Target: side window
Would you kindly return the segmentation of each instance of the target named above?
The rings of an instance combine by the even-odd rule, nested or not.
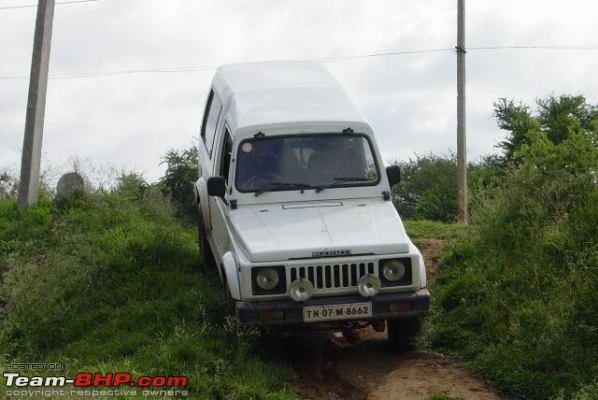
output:
[[[232,140],[228,129],[225,129],[224,142],[222,148],[222,152],[220,160],[221,162],[219,170],[219,175],[224,177],[228,186],[228,182],[230,167],[232,152]]]
[[[204,114],[201,131],[201,137],[205,144],[209,154],[211,157],[215,133],[216,128],[222,108],[222,104],[220,100],[213,90],[211,90],[209,95]]]

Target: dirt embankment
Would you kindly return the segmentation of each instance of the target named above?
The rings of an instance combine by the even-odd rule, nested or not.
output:
[[[386,333],[367,328],[346,337],[339,333],[330,333],[318,332],[294,335],[284,339],[285,357],[294,371],[294,387],[304,399],[315,399],[338,400],[344,399],[359,400],[430,400],[434,395],[443,394],[466,399],[497,400],[502,398],[492,392],[488,386],[470,374],[458,360],[433,352],[419,349],[403,354],[391,353],[386,344]],[[433,279],[436,272],[436,255],[445,246],[445,241],[434,239],[421,239],[417,241],[426,260],[429,279]]]

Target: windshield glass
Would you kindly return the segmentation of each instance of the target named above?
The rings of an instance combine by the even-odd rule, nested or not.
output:
[[[239,144],[236,174],[236,188],[242,192],[256,192],[256,195],[264,191],[314,189],[318,191],[334,187],[376,185],[379,181],[379,171],[369,141],[364,135],[334,134],[319,134],[315,135],[264,137],[246,140]]]

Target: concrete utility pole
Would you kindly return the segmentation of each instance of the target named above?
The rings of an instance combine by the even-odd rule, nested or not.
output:
[[[18,209],[22,210],[36,202],[38,197],[40,170],[41,152],[43,133],[49,65],[53,17],[55,0],[39,0],[37,12],[29,87],[24,140],[23,145],[21,171],[18,201]]]
[[[457,201],[458,223],[467,224],[468,220],[467,166],[466,147],[466,97],[465,88],[466,84],[465,45],[465,0],[458,0],[458,37],[456,50],[457,52],[457,149]]]

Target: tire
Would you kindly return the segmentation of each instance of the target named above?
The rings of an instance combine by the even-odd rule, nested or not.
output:
[[[208,270],[212,269],[215,265],[215,260],[206,235],[205,225],[203,221],[203,217],[200,209],[198,220],[198,234],[199,242],[200,262],[200,266],[199,266],[201,270]]]
[[[404,352],[412,348],[414,344],[414,338],[419,333],[421,326],[421,322],[419,318],[415,317],[400,319],[391,319],[387,320],[387,336],[390,347],[395,351]]]

